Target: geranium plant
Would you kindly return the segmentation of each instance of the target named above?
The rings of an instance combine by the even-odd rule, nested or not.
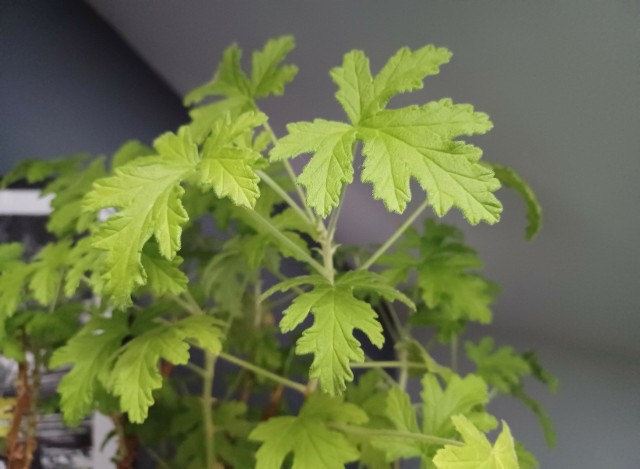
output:
[[[118,443],[117,467],[132,467],[137,454],[147,451],[161,467],[198,468],[339,468],[351,462],[370,468],[399,467],[403,459],[420,458],[423,468],[534,468],[536,460],[486,408],[491,400],[502,394],[514,395],[537,414],[551,445],[554,436],[545,412],[525,391],[524,378],[531,377],[554,387],[556,381],[540,367],[535,355],[495,346],[493,339],[461,343],[468,323],[490,324],[496,286],[481,275],[482,262],[457,228],[435,221],[455,207],[470,224],[498,222],[502,207],[495,194],[502,184],[521,193],[527,205],[529,239],[540,229],[540,209],[531,190],[512,169],[483,161],[481,149],[459,138],[487,132],[493,127],[488,115],[448,99],[399,108],[388,107],[392,96],[418,89],[452,57],[447,49],[430,45],[416,50],[402,48],[373,76],[365,53],[352,50],[330,74],[346,121],[315,120],[288,124],[286,135],[276,136],[259,106],[262,98],[280,94],[297,73],[295,65],[282,65],[295,43],[291,37],[280,37],[253,53],[250,74],[241,69],[241,50],[235,44],[226,50],[213,79],[187,95],[191,121],[176,131],[161,135],[149,146],[137,141],[126,142],[111,158],[82,156],[24,163],[4,178],[5,186],[19,179],[45,184],[43,192],[53,196],[48,228],[54,240],[28,259],[19,243],[0,246],[0,352],[19,362],[18,396],[5,410],[4,444],[12,468],[29,467],[37,441],[38,385],[42,370],[69,367],[58,388],[60,409],[68,425],[75,425],[97,410],[112,418]],[[373,198],[400,215],[412,199],[411,179],[418,181],[420,204],[379,247],[337,245],[338,218],[357,165],[363,166],[359,178],[372,186]],[[288,160],[304,154],[311,155],[298,176]],[[419,396],[406,393],[410,380],[420,381]],[[472,373],[457,371],[464,354]],[[428,208],[435,215],[412,227]],[[485,433],[498,429],[493,444]]]

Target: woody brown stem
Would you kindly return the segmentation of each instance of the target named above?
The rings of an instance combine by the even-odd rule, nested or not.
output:
[[[19,363],[18,373],[17,392],[16,404],[10,429],[7,435],[8,469],[28,469],[32,458],[27,456],[27,445],[20,438],[20,432],[23,418],[28,414],[30,406],[30,393],[28,377],[28,364],[26,361]]]

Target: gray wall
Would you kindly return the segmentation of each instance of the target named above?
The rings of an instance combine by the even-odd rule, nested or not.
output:
[[[488,275],[504,287],[496,309],[496,320],[502,341],[523,350],[535,347],[561,382],[559,395],[549,398],[540,393],[559,426],[558,449],[547,451],[534,418],[509,402],[495,409],[512,424],[515,434],[539,455],[543,468],[638,468],[639,464],[640,388],[640,353],[639,246],[640,218],[635,204],[639,201],[640,147],[640,3],[636,0],[585,0],[383,1],[377,0],[173,1],[88,0],[180,94],[209,78],[226,44],[237,40],[246,51],[258,46],[270,36],[294,33],[299,46],[291,58],[302,70],[285,97],[264,104],[278,133],[283,134],[285,122],[317,117],[342,118],[327,71],[339,63],[345,50],[363,48],[371,57],[374,70],[399,47],[437,43],[454,51],[453,62],[445,67],[440,76],[428,79],[424,92],[397,103],[448,96],[459,102],[470,102],[491,115],[496,129],[474,141],[485,149],[486,159],[514,166],[536,189],[545,211],[545,228],[538,239],[528,244],[521,239],[524,227],[523,206],[516,196],[500,192],[506,210],[499,226],[468,228],[470,242],[479,248],[487,264]],[[370,199],[370,186],[349,188],[349,201],[342,214],[338,235],[346,242],[381,241],[401,222]],[[460,223],[456,213],[447,219]]]

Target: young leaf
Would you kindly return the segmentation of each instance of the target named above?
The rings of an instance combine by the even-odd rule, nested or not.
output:
[[[242,52],[236,44],[232,44],[224,52],[222,61],[219,64],[213,79],[209,82],[196,88],[186,95],[184,101],[186,105],[191,105],[199,102],[207,96],[223,96],[227,97],[240,96],[247,96],[249,93],[249,88],[248,79],[240,67],[240,63]]]
[[[410,179],[415,177],[426,192],[431,205],[438,216],[443,217],[452,206],[457,206],[472,225],[482,221],[492,224],[498,221],[502,206],[492,193],[501,186],[491,170],[479,163],[482,152],[478,147],[452,139],[460,135],[483,134],[492,127],[485,114],[474,112],[470,105],[453,105],[449,99],[397,110],[382,111],[367,119],[359,125],[358,136],[364,141],[363,153],[365,160],[361,180],[373,183],[375,198],[383,200],[389,210],[402,213],[411,197],[409,186]]]
[[[177,135],[168,133],[158,138],[155,143],[158,156],[139,158],[115,170],[115,176],[98,180],[84,201],[85,210],[94,211],[108,207],[119,208],[119,212],[100,225],[99,230],[94,235],[93,246],[106,251],[105,293],[111,296],[115,305],[124,306],[130,304],[130,295],[135,288],[146,283],[146,274],[141,263],[141,250],[152,235],[157,241],[161,255],[167,259],[172,259],[180,247],[181,226],[189,219],[180,201],[184,191],[180,183],[194,171],[198,161],[197,148],[191,139],[188,129],[182,128]]]
[[[345,382],[353,380],[353,374],[349,366],[350,361],[364,362],[364,354],[357,339],[353,335],[354,328],[363,331],[374,345],[380,348],[384,341],[381,326],[377,319],[377,314],[368,303],[356,299],[348,286],[334,285],[326,284],[315,284],[313,290],[298,296],[284,312],[280,327],[283,333],[289,332],[298,327],[311,311],[314,316],[314,322],[297,341],[296,354],[315,354],[310,369],[310,377],[319,378],[322,390],[331,394],[340,394],[345,388]]]
[[[180,256],[176,256],[172,260],[168,260],[160,256],[155,243],[147,243],[143,249],[141,258],[141,262],[147,276],[147,283],[150,289],[158,295],[169,294],[177,295],[185,291],[188,283],[188,277],[180,270],[180,266],[183,260]]]
[[[288,135],[278,141],[271,153],[271,160],[278,161],[303,153],[315,153],[298,178],[298,182],[307,188],[307,204],[313,208],[320,216],[326,217],[338,203],[344,185],[353,182],[353,158],[352,149],[356,135],[352,127],[342,123],[317,119],[313,123],[303,122],[287,125]]]
[[[471,105],[457,105],[446,99],[419,106],[412,106],[394,110],[383,110],[390,97],[394,94],[419,88],[425,76],[436,73],[440,65],[448,61],[450,55],[447,50],[428,46],[415,52],[405,49],[400,50],[373,79],[368,60],[361,51],[354,51],[345,55],[342,66],[333,69],[330,74],[338,86],[336,97],[344,109],[352,125],[339,129],[340,123],[321,121],[290,125],[291,138],[287,136],[273,148],[272,155],[277,159],[296,156],[301,153],[316,152],[299,182],[306,185],[313,194],[308,203],[323,217],[335,206],[343,182],[351,182],[353,170],[346,167],[352,160],[352,150],[345,143],[353,144],[352,132],[356,131],[356,138],[364,143],[363,154],[365,158],[361,180],[373,183],[373,196],[383,201],[389,210],[402,213],[411,199],[410,180],[414,177],[426,192],[429,201],[437,215],[442,217],[454,206],[458,207],[472,225],[483,221],[492,224],[498,221],[502,206],[493,194],[500,186],[491,169],[479,162],[482,152],[479,148],[454,139],[462,135],[483,134],[493,127],[486,114],[475,112]],[[305,144],[305,134],[318,134],[309,136],[314,144]],[[330,176],[338,177],[337,182],[331,181]]]
[[[212,133],[204,143],[198,176],[199,182],[204,186],[211,186],[219,198],[228,197],[237,205],[250,208],[254,206],[259,195],[258,184],[260,180],[253,170],[252,165],[255,159],[260,158],[260,154],[256,153],[252,148],[235,145],[233,141],[243,134],[262,124],[266,121],[266,116],[261,113],[246,113],[233,120],[228,117],[215,123]]]
[[[298,68],[294,65],[290,65],[278,66],[295,47],[295,39],[291,36],[282,36],[280,38],[269,40],[261,51],[254,51],[252,60],[251,93],[253,97],[260,98],[272,95],[282,95],[284,91],[284,86],[295,78]]]
[[[427,307],[420,309],[411,320],[418,324],[437,324],[443,327],[465,320],[473,320],[484,324],[489,323],[492,317],[491,305],[494,300],[496,289],[495,285],[478,274],[474,270],[482,267],[482,262],[474,250],[463,244],[463,236],[461,231],[452,225],[439,224],[427,218],[422,235],[411,232],[399,253],[386,256],[383,261],[391,266],[391,272],[385,276],[391,279],[399,281],[407,276],[411,270],[416,269],[418,274],[417,283],[420,289],[422,299]],[[418,256],[406,255],[408,249],[418,249]]]
[[[297,73],[297,67],[290,65],[280,65],[288,53],[292,50],[295,45],[293,38],[289,36],[285,36],[268,41],[262,50],[254,52],[251,78],[249,79],[240,66],[241,51],[236,44],[227,48],[219,65],[216,73],[211,81],[193,90],[186,96],[184,101],[186,105],[194,105],[209,96],[223,96],[222,100],[192,109],[190,113],[192,120],[190,127],[195,141],[200,144],[212,130],[213,124],[227,114],[234,118],[245,112],[250,111],[255,108],[254,99],[274,95],[281,95],[284,90],[284,86],[294,78]]]
[[[558,379],[543,367],[542,366],[536,353],[531,351],[522,354],[521,356],[526,360],[530,367],[532,375],[535,379],[548,386],[550,393],[557,393],[558,383]]]
[[[189,128],[192,133],[193,139],[197,144],[201,144],[211,132],[216,122],[221,119],[225,119],[227,115],[233,118],[252,109],[252,104],[245,96],[236,96],[194,108],[189,113],[191,120]]]
[[[539,403],[524,392],[524,377],[534,374],[534,377],[539,378],[541,372],[544,373],[545,381],[553,392],[556,379],[540,367],[538,361],[533,361],[530,354],[517,355],[511,347],[500,347],[494,351],[494,341],[490,338],[485,338],[477,345],[466,343],[467,356],[475,363],[477,369],[476,373],[492,386],[502,393],[511,395],[520,400],[535,413],[543,430],[547,444],[552,448],[555,444],[555,432],[550,417]]]
[[[511,347],[500,347],[494,351],[494,339],[485,336],[479,344],[474,344],[468,341],[465,345],[467,355],[472,362],[477,366],[476,373],[484,379],[487,383],[503,393],[508,393],[515,387],[521,386],[523,377],[531,373],[530,367],[526,360],[519,355],[515,353]]]
[[[257,461],[256,469],[280,469],[289,453],[293,453],[292,469],[304,469],[313,467],[319,469],[335,469],[357,459],[359,455],[357,448],[341,433],[329,427],[328,423],[362,424],[368,420],[366,414],[355,405],[341,402],[338,398],[315,394],[310,396],[297,417],[288,416],[272,418],[259,424],[252,432],[248,438],[262,443],[256,455]]]
[[[417,423],[415,411],[410,400],[409,395],[397,387],[393,387],[386,393],[384,411],[387,418],[391,423],[393,428],[399,431],[419,434],[420,430]],[[388,463],[403,458],[411,458],[421,456],[424,451],[424,443],[418,441],[414,439],[398,437],[398,438],[385,437],[373,439],[372,442],[373,446],[384,452]]]
[[[535,456],[525,448],[523,444],[517,441],[515,443],[515,449],[519,465],[519,469],[535,469],[539,467],[539,463]]]
[[[399,93],[407,92],[423,88],[423,79],[430,75],[438,74],[440,66],[449,62],[452,54],[445,48],[438,48],[432,45],[427,45],[413,52],[407,46],[399,50],[385,65],[376,76],[373,82],[374,95],[369,111],[374,112],[384,108],[391,97]]]
[[[433,461],[437,469],[519,469],[513,438],[506,422],[502,421],[502,430],[493,447],[485,435],[480,432],[473,423],[463,416],[452,416],[453,423],[465,442],[464,446],[447,445],[438,451]]]
[[[497,179],[506,187],[514,189],[523,199],[527,208],[527,213],[526,215],[528,222],[526,229],[526,239],[533,239],[541,229],[542,225],[542,209],[533,191],[527,183],[511,168],[502,165],[494,164],[487,164],[493,171]]]
[[[464,379],[454,375],[443,390],[434,374],[426,374],[422,380],[423,389],[421,393],[423,404],[423,418],[422,427],[423,433],[448,438],[454,436],[455,432],[451,420],[452,416],[460,414],[464,415],[485,431],[495,428],[496,422],[494,418],[480,409],[488,402],[487,387],[485,382],[479,377],[472,375],[467,375]]]
[[[345,54],[342,66],[332,69],[330,74],[333,80],[338,86],[338,90],[335,96],[342,106],[350,121],[354,125],[358,124],[373,100],[374,91],[373,84],[373,79],[370,71],[369,60],[362,51],[355,50],[349,53]]]
[[[189,346],[185,339],[196,339],[203,348],[215,353],[221,350],[221,333],[213,318],[205,316],[193,316],[172,324],[158,326],[127,342],[114,365],[109,383],[114,394],[120,397],[120,408],[127,412],[131,423],[141,423],[146,419],[149,406],[154,403],[152,391],[162,386],[162,376],[158,367],[158,362],[161,358],[175,365],[188,363],[189,357]]]

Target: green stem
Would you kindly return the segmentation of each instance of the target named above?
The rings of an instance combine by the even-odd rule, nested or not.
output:
[[[310,255],[284,235],[280,230],[263,217],[258,212],[249,209],[245,209],[245,212],[250,216],[263,228],[297,254],[312,267],[325,277],[330,278],[322,265],[310,256]]]
[[[222,352],[218,356],[220,358],[264,377],[272,380],[292,389],[299,391],[301,393],[306,394],[307,390],[306,386],[269,371],[251,363],[229,354]]]
[[[406,348],[402,347],[399,352],[400,363],[401,363],[399,380],[398,381],[400,389],[405,390],[407,386],[408,380],[408,372],[409,368],[407,364],[408,360],[408,354]]]
[[[357,368],[366,369],[375,369],[380,375],[391,387],[395,387],[398,384],[395,378],[388,373],[384,368],[386,366],[377,366],[377,364],[383,363],[395,363],[399,364],[399,362],[382,362],[373,360],[369,356],[365,354],[365,358],[367,361],[363,363],[353,362],[349,364],[350,368],[357,369]],[[393,368],[395,366],[389,366],[389,368]]]
[[[459,441],[451,439],[443,438],[431,435],[406,431],[386,429],[375,429],[364,427],[335,423],[328,424],[329,426],[335,429],[349,434],[374,438],[398,438],[411,439],[431,444],[463,446],[463,444]]]
[[[189,362],[184,365],[186,368],[192,371],[200,376],[204,378],[206,374],[204,369],[194,364]]]
[[[185,311],[186,312],[192,315],[198,315],[197,311],[194,311],[194,309],[191,304],[185,301],[181,298],[178,296],[172,296],[171,299],[177,304],[182,307]]]
[[[285,160],[282,162],[289,177],[294,185],[294,186],[302,204],[308,215],[308,218],[315,223],[316,218],[314,214],[311,210],[306,203],[306,198],[304,193],[301,187],[297,183],[297,178],[288,160]],[[274,145],[277,143],[277,137],[275,133],[270,125],[267,120],[263,125],[265,129],[269,134]],[[258,111],[259,109],[254,101],[254,106]]]
[[[458,362],[458,339],[457,335],[453,335],[451,342],[451,367],[454,372],[457,372]]]
[[[189,304],[192,306],[193,310],[196,315],[206,315],[204,311],[202,309],[189,290],[187,289],[183,294]]]
[[[315,220],[309,218],[308,213],[300,207],[279,184],[263,171],[257,170],[256,174],[270,187],[294,210],[304,219],[310,222],[312,226],[315,226]]]
[[[297,287],[293,287],[290,292],[283,295],[276,300],[273,300],[269,302],[270,307],[273,308],[281,305],[287,303],[289,303],[297,296],[304,293],[304,290]],[[265,299],[261,298],[263,301]]]
[[[328,279],[331,284],[333,284],[335,275],[335,271],[333,261],[334,249],[332,240],[327,231],[320,239],[322,256],[323,260],[323,269],[325,273],[325,277]]]
[[[370,268],[380,256],[384,254],[397,240],[412,224],[416,219],[428,206],[428,200],[425,200],[398,228],[380,247],[365,263],[360,266],[360,270],[366,270]]]
[[[333,239],[335,234],[336,229],[338,220],[341,213],[342,208],[348,186],[345,186],[342,191],[339,202],[338,206],[336,208],[332,213],[329,220],[327,230],[330,238]]]
[[[206,469],[214,469],[216,465],[215,448],[215,438],[214,440],[215,429],[212,412],[212,395],[216,356],[210,353],[205,351],[205,365],[203,378],[202,401],[202,405],[205,433],[206,465]]]
[[[405,365],[407,368],[430,369],[426,364],[418,362],[388,361],[366,361],[368,362],[356,363],[351,363],[348,365],[352,368],[401,368]]]

